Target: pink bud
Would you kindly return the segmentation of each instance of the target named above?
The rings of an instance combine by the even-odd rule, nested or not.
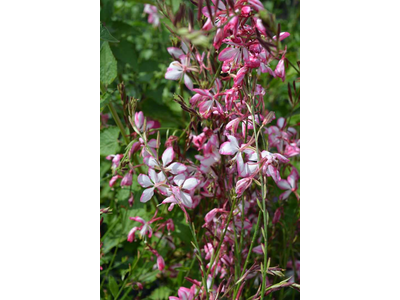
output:
[[[112,187],[118,179],[118,178],[122,178],[122,176],[118,175],[114,175],[116,176],[113,176],[109,182],[109,186]]]
[[[132,192],[131,195],[129,199],[128,200],[129,205],[131,208],[134,202],[134,195]]]
[[[252,56],[246,61],[245,62],[245,66],[251,68],[258,68],[260,65],[260,60],[256,57]]]
[[[174,223],[172,219],[168,219],[167,222],[167,230],[170,231],[174,231],[175,229]]]
[[[130,150],[129,155],[130,156],[136,152],[140,149],[141,144],[140,142],[137,142],[133,143],[133,144]]]
[[[157,265],[159,270],[162,271],[165,267],[165,263],[163,258],[161,258],[163,257],[159,255],[157,258]]]
[[[142,127],[144,122],[144,117],[143,112],[139,111],[141,112],[136,112],[135,115],[135,124],[138,129],[141,130]]]
[[[279,221],[281,217],[281,207],[280,207],[275,211],[272,222],[274,225],[279,222]]]
[[[123,178],[121,181],[121,187],[124,186],[131,186],[132,184],[132,171],[129,171]]]
[[[242,16],[247,17],[248,17],[251,11],[251,7],[247,5],[245,6],[243,6],[241,10],[241,12]]]
[[[282,57],[282,58],[278,63],[276,67],[275,72],[276,76],[281,78],[282,79],[282,83],[285,79],[285,67],[284,63],[285,57]]]
[[[252,182],[252,178],[244,178],[240,180],[239,180],[236,185],[236,192],[238,196],[241,196],[246,189],[250,186]]]

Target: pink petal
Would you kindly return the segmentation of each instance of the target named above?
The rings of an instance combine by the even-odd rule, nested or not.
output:
[[[286,200],[290,195],[292,191],[290,190],[288,190],[286,191],[280,195],[279,199],[282,200]]]
[[[136,216],[137,217],[129,217],[129,219],[140,223],[143,225],[146,223],[145,220],[140,217]]]
[[[282,179],[284,180],[281,180],[277,182],[277,186],[281,189],[288,190],[288,189],[290,190],[291,189],[291,185],[287,182],[289,181]]]
[[[226,48],[222,51],[220,53],[218,57],[219,60],[222,61],[228,61],[232,60],[235,56],[240,50],[237,48],[227,47],[229,48]]]
[[[262,246],[260,245],[258,246],[253,248],[252,251],[253,252],[258,254],[262,254],[260,255],[264,254],[262,248]]]
[[[286,32],[281,32],[279,36],[279,40],[281,41],[290,36],[290,33]],[[273,39],[276,40],[276,36],[274,36]]]

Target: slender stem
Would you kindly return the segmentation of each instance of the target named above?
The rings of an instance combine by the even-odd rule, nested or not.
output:
[[[267,211],[266,209],[264,196],[265,194],[264,187],[265,189],[264,183],[264,179],[261,168],[260,171],[261,191],[262,197],[261,198],[263,212],[264,226],[264,230],[263,235],[265,244],[264,247],[264,262],[263,266],[261,297],[260,299],[263,300],[264,298],[265,290],[266,286],[267,264],[267,249],[268,245],[267,234],[267,226],[268,222],[267,217]],[[255,109],[254,100],[255,102],[254,93],[253,95],[252,108],[251,110],[253,122],[254,132],[258,132],[257,131],[256,127],[257,125],[254,113]],[[256,145],[258,161],[260,161],[260,156],[258,142],[258,138],[256,138],[255,141]]]
[[[296,71],[300,76],[300,71],[287,59],[286,59],[289,65],[291,65]]]
[[[120,130],[126,144],[127,145],[129,144],[129,140],[127,136],[122,123],[116,111],[111,102],[108,105],[108,107],[113,117],[113,118],[117,124]]]
[[[258,230],[260,226],[260,224],[262,212],[260,211],[258,215],[257,223],[255,229],[255,231],[253,235],[252,241],[250,245],[248,253],[240,276],[239,279],[242,278],[246,270],[247,265],[249,261],[252,250],[258,233]],[[238,285],[235,289],[234,297],[233,298],[235,299],[240,286]]]

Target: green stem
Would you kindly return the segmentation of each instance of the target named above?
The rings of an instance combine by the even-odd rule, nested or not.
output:
[[[262,212],[260,211],[258,215],[257,223],[255,229],[248,253],[242,270],[241,274],[239,278],[240,279],[242,278],[246,270],[247,265],[249,261],[252,250],[258,233],[258,229],[260,226],[260,224]],[[234,296],[233,298],[235,299],[238,291],[240,287],[240,285],[238,285],[235,289]]]
[[[127,136],[122,123],[116,111],[111,102],[108,105],[108,107],[113,117],[113,118],[117,124],[120,130],[126,144],[127,145],[129,144],[129,140]]]
[[[267,212],[265,204],[265,200],[264,198],[265,194],[264,187],[265,189],[264,182],[264,178],[262,172],[262,170],[260,170],[261,192],[262,197],[261,198],[263,214],[264,224],[264,230],[263,234],[265,246],[264,244],[264,261],[262,273],[262,281],[261,298],[259,299],[263,300],[264,298],[265,290],[266,286],[267,264],[267,249],[268,245],[267,234],[267,226],[268,222],[267,217]],[[255,100],[253,95],[252,108],[251,110],[253,122],[254,132],[257,132],[257,128],[256,130],[257,125],[254,112],[255,111],[255,107],[254,102]],[[260,161],[260,155],[257,134],[255,140],[256,145],[258,161]]]

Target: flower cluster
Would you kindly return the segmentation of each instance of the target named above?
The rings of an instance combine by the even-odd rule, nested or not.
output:
[[[147,249],[156,256],[158,270],[163,271],[168,263],[149,242],[152,237],[167,239],[171,249],[176,249],[173,241],[161,233],[166,229],[170,233],[174,231],[174,224],[171,218],[162,223],[163,217],[156,217],[160,206],[166,215],[177,206],[182,212],[189,224],[195,219],[198,211],[202,212],[202,225],[196,230],[204,230],[204,238],[195,245],[194,254],[202,271],[201,281],[189,278],[192,284],[191,288],[181,287],[171,299],[217,299],[229,295],[233,299],[239,299],[249,281],[260,286],[256,296],[261,298],[276,289],[270,276],[280,276],[282,268],[267,268],[268,219],[271,213],[272,227],[277,226],[284,211],[282,206],[271,212],[272,200],[287,201],[292,193],[300,201],[298,190],[300,175],[293,162],[300,154],[300,143],[299,134],[286,118],[275,118],[275,113],[266,109],[263,98],[267,89],[258,82],[263,73],[285,82],[285,60],[286,50],[278,50],[279,42],[291,35],[285,31],[273,36],[258,15],[264,8],[259,0],[212,0],[214,5],[207,4],[199,9],[204,17],[203,32],[212,37],[213,47],[205,54],[188,39],[182,37],[179,46],[167,48],[173,59],[165,74],[165,79],[182,81],[192,94],[188,102],[180,101],[181,107],[191,115],[191,123],[188,127],[185,149],[181,148],[179,137],[170,136],[163,147],[158,136],[160,124],[144,116],[142,112],[135,112],[131,125],[134,131],[131,135],[132,139],[128,153],[107,156],[112,162],[113,175],[109,183],[112,188],[119,180],[122,187],[132,185],[133,176],[137,174],[137,181],[143,189],[140,199],[142,203],[153,201],[157,209],[153,219],[146,221],[138,216],[129,219],[142,225],[131,228],[127,240],[132,243],[138,235],[147,241]],[[145,12],[151,14],[153,25],[159,22],[153,7],[147,6]],[[185,154],[188,147],[198,152],[192,157]],[[296,287],[293,277],[290,282],[280,285]],[[254,263],[248,264],[250,255],[255,255]],[[261,224],[262,230],[258,229],[256,224]],[[214,62],[210,58],[214,52]]]

